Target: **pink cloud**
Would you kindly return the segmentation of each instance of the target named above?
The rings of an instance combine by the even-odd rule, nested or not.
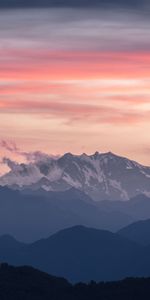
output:
[[[11,78],[18,79],[33,79],[46,80],[54,79],[52,80],[78,78],[103,78],[107,77],[114,78],[149,78],[150,58],[150,54],[143,52],[138,53],[128,52],[125,53],[119,52],[73,51],[56,51],[56,52],[44,50],[28,49],[24,49],[18,50],[10,49],[5,52],[1,50],[0,54],[2,58],[0,62],[0,78],[5,79]]]
[[[81,122],[92,121],[98,123],[107,123],[112,124],[121,123],[119,124],[131,123],[142,122],[147,120],[148,121],[150,117],[150,111],[144,112],[115,107],[102,105],[93,105],[85,104],[77,103],[79,104],[53,101],[20,101],[7,100],[4,105],[2,101],[3,107],[0,102],[1,109],[1,113],[7,112],[8,113],[13,113],[18,114],[22,113],[26,114],[34,114],[38,115],[43,118],[47,118],[52,117],[66,120],[68,122],[75,122],[79,121]]]

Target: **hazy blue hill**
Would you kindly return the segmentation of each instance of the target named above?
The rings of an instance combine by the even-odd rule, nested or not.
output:
[[[10,234],[18,239],[18,240],[30,242],[37,240],[43,237],[47,237],[59,230],[76,225],[84,225],[101,229],[118,230],[136,220],[124,212],[108,212],[97,207],[87,195],[73,188],[63,192],[44,192],[43,190],[37,191],[17,191],[1,187],[0,190],[0,235],[6,234]]]
[[[13,262],[13,264],[17,264],[18,260],[18,256],[19,254],[27,245],[18,241],[11,236],[9,235],[5,235],[0,237],[0,262],[5,262],[5,261],[9,262]]]
[[[31,263],[36,267],[53,274],[65,277],[72,281],[87,281],[92,279],[97,280],[114,280],[122,278],[132,274],[132,268],[131,266],[133,257],[138,250],[137,245],[111,232],[87,228],[81,226],[77,226],[59,232],[48,239],[39,241],[27,249],[28,253],[26,255],[27,259],[26,263]],[[39,261],[42,255],[42,262]]]
[[[25,244],[20,242],[16,240],[16,239],[9,235],[4,235],[0,237],[0,240],[1,250],[3,246],[3,248],[15,249],[19,249],[23,246],[27,244]]]
[[[124,228],[123,228],[118,232],[120,235],[125,237],[142,245],[150,245],[150,219],[143,221],[139,221],[132,224]]]
[[[2,194],[0,188],[0,234],[2,235],[8,233],[16,237],[17,239],[25,241],[31,241],[39,239],[41,237],[48,236],[52,233],[62,228],[69,226],[74,225],[80,221],[77,216],[72,215],[71,213],[67,214],[66,212],[62,210],[51,201],[49,201],[42,196],[27,195],[23,195],[19,192],[6,189],[2,188]]]
[[[0,248],[0,261],[6,261],[11,264],[22,265],[31,265],[41,270],[57,276],[62,276],[74,282],[83,281],[88,281],[92,279],[97,281],[102,280],[116,280],[121,279],[127,276],[141,275],[145,273],[143,268],[143,273],[140,273],[139,268],[139,263],[138,263],[140,255],[143,254],[144,249],[133,242],[116,234],[111,233],[111,232],[88,228],[81,226],[77,226],[63,230],[51,236],[47,239],[43,239],[31,244],[22,246],[15,251],[11,251],[11,247],[5,247],[5,251],[6,255],[4,257],[4,247]]]
[[[102,201],[98,203],[97,204],[100,210],[102,210],[108,212],[121,212],[126,214],[129,216],[133,216],[131,217],[136,219],[135,220],[149,219],[150,217],[150,198],[143,194],[140,194],[133,198],[132,198],[128,201]]]

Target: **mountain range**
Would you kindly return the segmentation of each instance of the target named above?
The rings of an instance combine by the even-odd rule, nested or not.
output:
[[[140,215],[135,217],[130,214],[130,211],[124,209],[120,210],[116,208],[114,211],[108,211],[102,207],[98,207],[97,202],[93,202],[89,197],[82,192],[73,188],[69,190],[61,192],[47,192],[43,190],[34,191],[28,190],[18,191],[20,190],[13,190],[6,187],[0,187],[0,235],[6,234],[10,234],[20,240],[27,242],[31,242],[41,238],[46,237],[62,229],[76,225],[81,225],[93,227],[101,229],[106,229],[114,231],[118,230],[127,225],[131,224],[132,222],[140,219]],[[146,218],[149,211],[149,219],[150,217],[150,208],[148,211],[148,206],[150,206],[150,202],[148,198],[145,210]],[[142,197],[140,206],[143,207],[144,199]],[[128,202],[121,202],[128,204]]]
[[[150,244],[143,246],[143,245],[125,237],[120,232],[114,233],[108,231],[89,228],[82,226],[76,226],[58,232],[46,239],[42,239],[33,243],[29,244],[20,243],[10,236],[2,236],[0,239],[0,261],[18,266],[23,265],[29,265],[39,269],[50,274],[67,278],[70,282],[80,282],[78,281],[89,282],[90,280],[101,281],[106,281],[119,280],[128,277],[145,277],[150,276],[150,258],[149,254],[150,248]]]
[[[75,155],[68,153],[60,157],[56,158],[46,156],[34,162],[20,164],[7,159],[3,160],[8,164],[10,171],[6,174],[0,177],[0,185],[20,190],[27,189],[33,191],[41,189],[48,191],[56,192],[65,191],[74,188],[79,190],[95,201],[110,200],[119,200],[126,201],[140,194],[144,194],[150,197],[150,167],[147,167],[129,159],[116,155],[110,152],[106,153],[101,153],[97,152],[92,155],[83,154],[81,155]]]
[[[108,230],[115,232],[139,220],[145,220],[150,218],[150,198],[144,195],[140,195],[128,201],[106,201],[95,202],[82,192],[74,188],[61,192],[52,192],[41,190],[36,191],[26,190],[13,190],[6,187],[0,187],[0,235],[9,234],[13,236],[17,239],[26,242],[32,242],[42,238],[46,238],[51,234],[53,234],[62,229],[76,225],[80,225]]]

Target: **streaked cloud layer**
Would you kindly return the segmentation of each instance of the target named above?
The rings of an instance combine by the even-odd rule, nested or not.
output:
[[[65,7],[82,8],[90,8],[94,7],[101,8],[123,8],[138,9],[140,10],[149,7],[149,0],[141,0],[143,1],[135,0],[125,0],[127,1],[121,0],[72,0],[0,0],[0,7],[3,8],[16,8],[20,7],[24,8],[31,7],[35,8],[36,7],[41,8],[48,7],[67,8]]]
[[[148,132],[150,128],[150,41],[149,37],[150,25],[148,16],[130,11],[105,11],[62,9],[37,10],[7,10],[0,13],[0,125],[2,129],[0,135],[1,140],[14,141],[26,151],[33,151],[38,150],[56,154],[71,151],[76,153],[112,150],[123,155],[127,155],[148,164],[150,163],[148,150],[150,143]]]

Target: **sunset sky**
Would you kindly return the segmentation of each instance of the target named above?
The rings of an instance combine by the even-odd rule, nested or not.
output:
[[[150,165],[150,34],[150,27],[149,14],[127,9],[121,10],[114,9],[108,10],[61,8],[50,8],[48,9],[21,9],[0,11],[0,141],[0,155],[6,157],[10,156],[16,160],[21,160],[22,157],[6,148],[3,141],[14,145],[23,151],[32,152],[37,150],[51,154],[61,154],[68,152],[79,154],[85,152],[89,154],[96,151],[103,152],[111,151],[121,155],[127,156],[144,164]]]

